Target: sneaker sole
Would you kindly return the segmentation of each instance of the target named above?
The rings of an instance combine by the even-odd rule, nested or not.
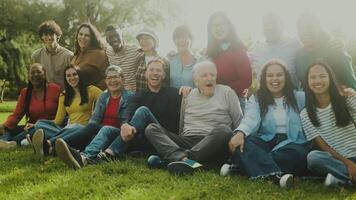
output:
[[[169,172],[170,173],[175,175],[179,175],[192,174],[194,170],[193,168],[188,165],[184,163],[170,163],[167,167],[167,168]]]
[[[29,144],[32,148],[34,152],[35,155],[36,153],[36,151],[33,144],[29,134],[25,134],[27,135],[25,136],[27,141],[28,141]]]
[[[37,129],[33,136],[32,141],[33,146],[35,153],[35,155],[40,156],[38,157],[43,157],[44,156],[43,145],[44,137],[44,133],[42,129],[39,129],[38,131]]]
[[[15,149],[17,145],[18,144],[14,141],[0,141],[0,150],[8,150]]]
[[[283,184],[280,183],[280,185],[280,187],[287,188],[292,188],[294,185],[294,177],[292,176],[288,176],[290,177],[286,178],[286,180],[281,180],[280,182],[281,182],[282,181],[286,183]],[[283,176],[282,179],[284,178]]]
[[[60,138],[56,140],[56,147],[55,145],[56,152],[58,156],[68,167],[73,169],[76,170],[81,168],[80,164],[79,164],[73,156],[63,139]]]

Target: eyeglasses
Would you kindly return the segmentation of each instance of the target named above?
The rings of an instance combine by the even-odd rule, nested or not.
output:
[[[118,80],[122,78],[121,76],[108,76],[107,75],[106,80]]]

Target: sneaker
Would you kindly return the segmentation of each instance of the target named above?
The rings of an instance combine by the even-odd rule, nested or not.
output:
[[[111,162],[118,161],[118,157],[115,156],[108,153],[104,151],[101,151],[97,156],[97,161],[100,162]]]
[[[226,163],[221,167],[220,171],[220,175],[223,176],[228,176],[232,174],[233,172],[237,173],[239,170],[238,171],[238,166],[234,164],[228,164]]]
[[[34,152],[35,155],[36,152],[32,142],[31,138],[29,134],[26,134],[25,137],[25,139],[21,141],[21,145],[24,146],[28,146],[29,144],[32,148]]]
[[[8,150],[16,148],[17,143],[14,141],[10,141],[0,140],[0,150]]]
[[[168,162],[161,159],[159,156],[155,155],[150,155],[147,161],[147,163],[148,167],[152,169],[166,169],[168,164]]]
[[[178,175],[191,174],[196,170],[204,166],[196,161],[189,159],[187,159],[182,161],[177,161],[169,163],[167,168],[170,173],[173,174]]]
[[[41,129],[37,129],[39,130],[36,130],[32,138],[32,142],[35,153],[35,155],[40,156],[38,157],[43,157],[44,155],[44,131]]]
[[[82,168],[84,165],[83,159],[79,151],[67,145],[67,143],[62,139],[60,138],[56,140],[56,144],[55,146],[57,155],[68,167],[76,170]]]
[[[337,178],[330,173],[328,173],[325,179],[324,184],[326,187],[338,185],[346,184],[346,181],[344,181],[340,179]]]
[[[289,188],[293,187],[294,183],[294,176],[291,174],[285,174],[279,179],[279,183],[280,187],[285,188]]]

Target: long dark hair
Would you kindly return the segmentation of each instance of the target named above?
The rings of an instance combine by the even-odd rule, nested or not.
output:
[[[318,59],[314,62],[308,66],[305,76],[305,83],[304,88],[306,95],[306,108],[309,118],[314,126],[318,127],[320,124],[316,112],[316,107],[318,106],[318,102],[314,94],[309,86],[309,79],[308,79],[311,68],[317,65],[324,67],[329,76],[329,86],[328,90],[332,107],[332,109],[336,119],[336,126],[342,127],[348,125],[351,120],[350,112],[349,114],[346,103],[346,98],[340,95],[339,90],[339,86],[336,80],[334,73],[327,63],[321,59]]]
[[[79,78],[78,87],[81,99],[80,105],[82,105],[86,103],[88,103],[88,97],[87,84],[80,70],[75,67],[71,65],[70,65],[66,67],[64,71],[64,84],[65,92],[64,105],[66,106],[70,106],[73,100],[75,95],[75,91],[74,90],[68,83],[66,79],[66,71],[70,69],[74,69],[77,73]]]
[[[285,105],[287,105],[292,108],[296,111],[298,111],[298,107],[296,99],[294,93],[294,86],[291,80],[290,74],[287,70],[286,65],[281,61],[276,59],[272,59],[265,64],[262,69],[260,81],[259,86],[259,88],[257,92],[257,97],[261,112],[261,118],[263,118],[266,114],[268,110],[268,106],[271,105],[275,105],[275,102],[273,97],[267,87],[266,76],[268,67],[272,65],[276,65],[280,66],[283,70],[285,77],[285,85],[283,89],[284,101]]]
[[[77,40],[78,40],[78,35],[81,28],[85,27],[89,29],[90,35],[90,48],[99,49],[104,49],[104,44],[102,40],[101,39],[99,31],[96,28],[96,27],[89,23],[83,23],[78,27],[75,38],[75,50],[74,55],[78,55],[81,52],[79,44]]]
[[[237,35],[236,31],[234,26],[224,12],[220,11],[212,14],[209,19],[207,28],[208,34],[207,55],[210,58],[215,58],[220,52],[220,44],[218,40],[213,36],[212,31],[212,23],[215,18],[219,17],[223,18],[226,22],[228,26],[228,34],[225,40],[225,41],[230,43],[230,46],[228,50],[236,50],[245,49],[245,47],[243,43]]]
[[[29,118],[29,109],[31,101],[33,88],[33,85],[29,79],[27,86],[27,88],[25,96],[25,100],[24,109],[23,111],[25,115],[26,119],[26,122]],[[43,102],[45,113],[46,111],[46,102],[47,88],[47,84],[46,75],[44,78],[43,84],[44,94]],[[41,67],[45,74],[46,72],[42,65],[38,63],[33,63],[30,67],[30,69],[35,66],[41,66]],[[30,74],[29,76],[31,76]]]

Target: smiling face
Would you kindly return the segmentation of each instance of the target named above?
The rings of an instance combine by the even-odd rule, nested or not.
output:
[[[104,34],[106,35],[106,40],[111,47],[117,52],[121,49],[122,45],[122,41],[120,40],[120,36],[118,32],[115,30],[111,30],[113,31],[108,31]]]
[[[184,33],[186,34],[182,34],[178,35],[175,39],[174,37],[174,42],[177,48],[178,52],[182,52],[186,51],[190,49],[191,43],[192,42],[188,35],[188,34]]]
[[[162,83],[165,78],[166,74],[165,73],[164,68],[160,62],[151,62],[147,67],[145,74],[147,80],[147,84],[150,89],[153,88],[155,88],[156,89],[161,87]]]
[[[68,68],[65,72],[67,84],[68,83],[71,87],[76,88],[78,86],[79,80],[79,76],[77,72],[74,68]]]
[[[138,39],[140,46],[144,52],[146,52],[153,51],[155,48],[155,44],[154,40],[151,36],[143,34],[139,36]]]
[[[308,75],[308,85],[310,89],[315,95],[319,95],[323,94],[328,93],[329,88],[330,84],[330,77],[325,68],[321,65],[314,65],[314,66],[310,68]]]
[[[194,66],[196,67],[196,71],[194,73],[194,79],[195,83],[201,94],[208,97],[213,96],[215,89],[216,85],[216,81],[217,73],[215,66],[211,63],[200,63],[199,66]]]
[[[42,66],[40,65],[34,64],[36,65],[32,65],[30,69],[29,79],[31,83],[34,87],[42,86],[45,80],[45,72]]]
[[[78,33],[77,38],[77,39],[79,46],[82,50],[86,49],[90,47],[90,44],[91,36],[89,28],[85,27],[81,27]]]
[[[41,37],[41,39],[46,47],[48,49],[52,49],[56,47],[57,47],[59,38],[58,37],[55,33],[43,33]]]
[[[226,39],[228,35],[229,30],[229,26],[227,21],[222,17],[220,16],[218,16],[214,18],[211,23],[211,31],[212,35],[215,39],[220,41]]]
[[[108,71],[106,76],[105,80],[107,87],[108,91],[112,93],[114,92],[118,92],[122,90],[124,85],[124,81],[122,76],[119,72],[115,71]]]
[[[283,90],[285,86],[286,75],[281,65],[273,64],[269,66],[268,67],[266,71],[266,85],[268,90],[274,98],[282,97],[283,95]]]

